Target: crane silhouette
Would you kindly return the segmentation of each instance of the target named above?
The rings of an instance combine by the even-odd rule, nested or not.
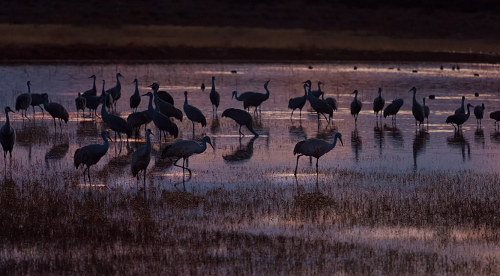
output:
[[[106,93],[108,93],[112,98],[112,104],[114,104],[114,106],[113,110],[117,111],[116,110],[116,105],[117,101],[121,98],[121,88],[120,77],[122,77],[124,76],[119,73],[117,73],[116,76],[117,84],[113,87],[107,90]]]
[[[470,104],[471,103],[467,104],[467,113],[465,114],[458,114],[447,117],[446,122],[447,123],[451,123],[455,128],[455,130],[460,130],[462,125],[469,119],[470,113],[470,107],[474,107]],[[456,125],[457,127],[454,126]]]
[[[44,107],[53,118],[54,123],[54,127],[56,130],[56,123],[55,118],[59,119],[59,124],[62,132],[62,127],[61,123],[63,120],[66,124],[69,120],[69,116],[68,112],[61,104],[53,102],[49,102],[48,94],[47,93],[43,93],[42,95],[44,99]]]
[[[266,92],[265,94],[261,93],[257,93],[255,92],[251,93],[244,97],[244,109],[250,108],[251,107],[255,107],[255,111],[253,112],[257,112],[257,108],[261,109],[260,108],[262,103],[267,100],[269,99],[270,93],[268,87],[270,80],[268,80],[264,85]]]
[[[423,99],[423,105],[422,107],[424,111],[424,118],[427,118],[427,125],[428,123],[428,118],[430,114],[430,110],[428,106],[426,106],[425,101],[425,96]]]
[[[481,124],[481,122],[483,118],[485,107],[483,102],[482,105],[478,105],[474,107],[474,114],[476,118],[477,122],[477,123]]]
[[[82,165],[86,166],[86,167],[83,173],[84,179],[85,182],[85,173],[86,171],[88,176],[89,182],[91,185],[90,171],[90,167],[95,164],[99,162],[99,161],[107,152],[109,148],[109,143],[108,139],[112,141],[107,131],[102,131],[100,136],[104,139],[104,144],[93,144],[85,146],[76,150],[74,157],[74,164],[77,170],[81,163]]]
[[[307,100],[307,90],[308,84],[304,84],[304,88],[305,94],[302,96],[294,98],[289,99],[288,108],[293,110],[292,111],[290,118],[292,119],[293,113],[295,109],[299,109],[300,111],[299,115],[301,119],[301,111],[305,104]]]
[[[362,108],[362,103],[361,101],[357,99],[358,95],[358,91],[356,89],[355,91],[350,94],[355,94],[354,100],[351,102],[350,109],[351,115],[355,118],[355,122],[357,122],[357,119]]]
[[[0,143],[2,146],[4,154],[4,161],[6,166],[6,157],[8,151],[9,153],[10,160],[12,157],[12,151],[15,144],[16,138],[16,136],[15,129],[10,125],[9,112],[15,113],[9,106],[5,107],[6,121],[4,125],[0,128]]]
[[[213,112],[213,114],[217,115],[217,111],[220,101],[220,96],[218,92],[216,91],[215,86],[215,78],[216,77],[212,76],[212,86],[211,91],[209,95],[210,100],[212,104]]]
[[[86,106],[86,98],[81,95],[81,93],[78,93],[78,97],[75,100],[75,104],[77,112],[77,118],[78,116],[79,110],[82,110],[83,114],[84,113]]]
[[[133,94],[131,95],[129,103],[130,103],[130,107],[132,110],[132,112],[136,112],[139,105],[140,105],[141,101],[141,96],[139,92],[138,84],[138,80],[136,79],[134,79],[133,83],[135,83],[135,89]]]
[[[175,157],[179,158],[175,161],[174,166],[180,167],[184,170],[188,170],[189,174],[192,173],[190,169],[185,167],[185,160],[191,156],[196,153],[199,154],[203,153],[207,147],[207,142],[213,148],[210,137],[206,136],[202,139],[201,144],[196,141],[192,140],[181,140],[177,141],[172,144],[167,146],[161,153],[161,158],[163,159],[167,157]],[[181,166],[177,165],[177,162],[182,158],[183,160],[183,165]]]
[[[206,125],[206,119],[203,113],[197,108],[193,106],[188,103],[188,92],[186,91],[184,92],[185,98],[185,100],[183,108],[184,108],[184,112],[189,120],[191,120],[193,125],[193,134],[194,136],[195,122],[200,123],[204,128]]]
[[[336,145],[338,138],[343,146],[342,138],[342,134],[336,132],[333,143],[330,143],[321,139],[313,138],[307,139],[303,141],[298,142],[295,146],[294,151],[294,155],[297,155],[297,161],[295,170],[294,175],[297,175],[297,171],[299,159],[302,156],[309,156],[317,158],[316,165],[316,171],[318,175],[318,164],[319,158],[333,149]]]
[[[31,103],[31,101],[30,84],[28,84],[28,93],[24,93],[18,96],[16,99],[15,107],[16,111],[22,110],[21,111],[21,112],[23,119],[25,116],[28,120],[29,119],[26,115],[26,112],[29,107]],[[24,114],[23,112],[24,109]]]
[[[381,94],[382,92],[382,88],[379,88],[378,93],[378,97],[375,98],[373,104],[373,108],[374,112],[376,115],[376,117],[378,117],[378,113],[382,111],[384,107],[385,103],[385,99],[383,98]]]
[[[40,106],[43,105],[44,101],[42,94],[35,93],[31,93],[30,87],[31,85],[30,81],[27,82],[28,88],[28,93],[30,93],[31,97],[31,101],[30,105],[32,106],[33,110],[33,117],[35,117],[35,106],[37,106],[42,110],[43,116],[44,114],[44,109]]]
[[[239,130],[239,134],[245,136],[241,131],[241,128],[244,124],[248,129],[249,131],[253,133],[257,138],[259,135],[253,128],[253,120],[251,115],[246,111],[238,109],[230,108],[228,109],[227,109],[222,113],[222,117],[228,117],[232,119],[238,124],[240,125]]]
[[[416,97],[416,91],[417,91],[415,87],[413,87],[413,88],[409,90],[409,92],[413,92],[413,96],[412,113],[415,119],[415,124],[417,127],[417,122],[419,122],[419,126],[423,123],[425,116],[424,110],[421,105],[417,102]]]
[[[153,108],[153,93],[149,92],[141,96],[149,96],[149,100],[148,109],[149,115],[153,122],[157,127],[160,131],[160,143],[161,141],[161,133],[162,131],[166,131],[168,132],[176,138],[177,138],[178,134],[178,129],[177,125],[173,122],[165,115],[158,111]]]
[[[146,190],[146,185],[145,181],[147,168],[150,162],[151,156],[151,146],[150,135],[153,135],[150,129],[146,129],[146,144],[137,149],[133,154],[131,166],[131,170],[134,177],[137,177],[137,186],[139,179],[139,174],[142,170],[144,173],[143,180],[144,178],[144,190]]]
[[[127,143],[132,134],[132,127],[126,120],[121,117],[114,114],[109,114],[105,106],[106,98],[101,98],[102,107],[101,108],[101,117],[108,127],[115,132],[115,140],[117,133],[121,141],[122,137],[121,134],[123,133],[127,135]],[[103,79],[103,91],[104,89],[105,82]]]

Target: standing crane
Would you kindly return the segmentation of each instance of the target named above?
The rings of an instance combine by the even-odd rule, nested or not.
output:
[[[193,106],[188,104],[188,96],[187,98],[188,93],[186,90],[184,93],[185,97],[185,100],[183,108],[184,108],[184,112],[188,118],[188,119],[192,121],[193,127],[193,134],[194,136],[194,131],[195,125],[194,127],[195,122],[201,124],[203,128],[204,127],[206,126],[206,119],[203,113],[197,108]]]
[[[25,116],[28,120],[29,119],[26,115],[26,112],[29,107],[31,104],[31,99],[32,101],[30,90],[30,84],[28,84],[28,93],[24,93],[18,96],[16,99],[15,107],[16,111],[22,110],[21,111],[21,112],[23,119]],[[24,109],[24,114],[23,112]]]
[[[456,115],[461,114],[465,114],[465,110],[464,106],[465,106],[464,104],[465,100],[465,96],[462,96],[462,98],[461,107],[457,109],[456,110],[454,114]]]
[[[151,156],[151,146],[150,135],[153,135],[150,129],[146,129],[146,144],[138,148],[133,154],[131,166],[131,170],[134,177],[137,177],[137,185],[138,187],[139,176],[139,172],[144,171],[144,192],[146,189],[146,185],[145,181],[147,168],[150,162]]]
[[[162,131],[166,131],[168,132],[176,138],[177,138],[178,134],[178,128],[176,124],[171,121],[168,117],[157,110],[156,111],[153,107],[153,93],[149,92],[141,96],[149,96],[149,100],[148,109],[149,115],[153,122],[158,128],[160,131],[160,143],[161,141],[161,133]]]
[[[376,114],[376,117],[378,117],[378,113],[382,111],[384,107],[385,103],[385,101],[381,94],[382,90],[382,88],[379,88],[378,92],[379,96],[374,99],[373,106],[374,113]]]
[[[78,97],[75,100],[75,104],[77,112],[77,118],[78,116],[79,110],[82,110],[84,114],[84,112],[86,107],[86,98],[82,96],[81,97],[81,93],[78,93]]]
[[[404,103],[403,99],[395,99],[385,108],[383,114],[384,118],[391,116],[391,121],[395,121],[396,120],[396,116],[400,109]]]
[[[495,120],[495,129],[497,128],[497,124],[500,120],[500,111],[494,111],[496,112],[491,112],[490,114],[490,118]]]
[[[62,132],[62,127],[61,123],[64,119],[65,123],[67,123],[69,118],[69,115],[67,111],[61,104],[53,102],[49,102],[48,94],[47,93],[43,93],[42,95],[44,99],[44,107],[53,118],[55,130],[56,130],[56,123],[55,119],[58,118],[61,130]]]
[[[312,81],[308,80],[304,82],[302,82],[308,85],[308,94],[307,98],[309,101],[312,108],[317,112],[318,118],[318,124],[319,122],[321,113],[324,116],[328,123],[329,124],[333,116],[333,109],[329,104],[322,100],[312,95],[311,90],[311,82]],[[329,115],[329,118],[326,117],[325,113]]]
[[[219,93],[215,90],[215,78],[216,77],[212,76],[212,86],[211,91],[209,95],[210,100],[212,104],[213,110],[213,114],[217,115],[217,111],[220,101],[220,97]],[[215,109],[215,113],[214,111]]]
[[[351,115],[355,118],[355,122],[357,122],[357,119],[362,108],[362,103],[361,101],[357,99],[358,95],[358,91],[356,89],[355,91],[350,94],[355,94],[354,100],[351,102],[350,109]]]
[[[430,114],[430,110],[428,106],[426,106],[425,101],[425,96],[423,99],[423,106],[424,114],[424,118],[427,118],[427,124],[429,123],[428,120],[428,118]]]
[[[207,147],[207,142],[213,148],[210,137],[206,136],[202,139],[201,144],[196,141],[192,140],[179,140],[168,146],[163,150],[161,154],[161,158],[163,159],[167,157],[175,157],[179,158],[175,161],[174,166],[183,168],[183,172],[187,169],[190,175],[192,173],[190,169],[185,167],[185,160],[191,156],[196,153],[199,154],[203,153]],[[177,162],[182,158],[183,160],[183,165],[181,166],[177,165]]]
[[[268,80],[264,85],[266,92],[265,94],[261,93],[258,93],[254,92],[245,97],[244,101],[244,109],[250,108],[251,107],[255,107],[255,111],[253,112],[257,112],[257,108],[261,109],[260,108],[262,103],[267,100],[269,99],[270,93],[268,87],[270,80]]]
[[[467,113],[465,114],[455,114],[450,116],[446,119],[446,123],[451,123],[455,128],[455,130],[460,130],[462,125],[469,119],[470,115],[470,107],[474,107],[470,104],[471,103],[467,104]],[[457,127],[454,126],[456,125]]]
[[[28,88],[28,93],[30,93],[31,97],[31,101],[30,105],[32,106],[33,110],[33,117],[35,117],[35,106],[38,106],[42,111],[43,116],[44,114],[44,110],[41,106],[44,102],[43,96],[41,94],[35,93],[31,93],[30,87],[31,85],[30,81],[27,82]]]
[[[87,99],[92,96],[97,96],[96,83],[95,85],[96,77],[97,76],[93,75],[89,77],[89,79],[92,78],[93,80],[93,85],[92,89],[86,91],[81,95]]]
[[[307,90],[308,84],[304,84],[304,90],[305,94],[302,96],[294,98],[292,98],[289,100],[288,107],[290,109],[292,109],[291,117],[290,117],[292,120],[293,113],[295,109],[299,109],[300,111],[299,115],[301,119],[301,111],[305,104],[307,100]]]
[[[323,83],[319,81],[318,84],[318,90],[311,91],[312,95],[316,97],[317,98],[318,98],[322,95],[324,94],[324,93],[321,88],[321,84],[323,84]]]
[[[336,133],[334,137],[333,143],[329,143],[321,139],[313,138],[307,139],[303,141],[298,142],[295,146],[294,151],[294,155],[297,155],[297,161],[295,170],[294,175],[297,175],[297,171],[299,159],[302,156],[309,156],[317,158],[316,167],[316,171],[318,175],[318,164],[319,158],[333,149],[336,145],[338,138],[343,146],[342,136],[340,133]]]
[[[183,116],[183,115],[182,111],[178,109],[169,102],[161,98],[159,92],[158,93],[159,86],[157,83],[154,83],[148,87],[151,87],[153,91],[154,101],[156,108],[160,112],[166,116],[170,118],[173,117],[177,119],[182,122]],[[172,101],[173,103],[173,98]]]
[[[477,123],[481,124],[481,122],[483,118],[485,107],[483,102],[482,105],[478,105],[474,107],[474,114],[476,118],[477,122]]]
[[[253,123],[252,116],[247,112],[243,110],[231,108],[228,108],[230,109],[226,109],[222,114],[222,117],[228,117],[232,119],[238,124],[240,125],[239,130],[239,134],[245,136],[241,131],[241,126],[245,125],[249,131],[253,133],[257,138],[259,135],[253,128]]]
[[[2,146],[4,154],[4,161],[6,166],[6,157],[8,151],[11,160],[12,156],[12,151],[15,144],[16,138],[16,136],[15,129],[10,125],[9,112],[15,113],[11,108],[7,106],[5,109],[6,118],[6,122],[0,129],[0,143]]]
[[[135,90],[133,94],[131,95],[130,100],[130,107],[134,113],[135,112],[136,112],[139,105],[140,105],[141,101],[141,96],[139,92],[138,85],[138,80],[136,79],[134,79],[133,83],[135,83]]]
[[[116,77],[117,82],[116,86],[112,87],[105,92],[112,96],[112,104],[114,104],[114,109],[116,113],[116,103],[121,97],[121,84],[119,78],[124,76],[117,72]]]
[[[104,144],[93,144],[85,146],[76,150],[74,157],[74,165],[77,170],[81,163],[82,165],[86,166],[86,167],[83,173],[84,179],[85,182],[85,171],[88,174],[89,184],[91,184],[90,173],[90,167],[95,164],[99,162],[99,161],[107,152],[109,147],[109,143],[108,139],[112,141],[107,131],[102,131],[100,136],[104,139]]]
[[[117,132],[120,139],[121,140],[122,139],[121,134],[123,133],[127,135],[127,143],[132,134],[132,127],[126,120],[121,117],[114,114],[109,114],[105,106],[106,100],[104,96],[101,100],[102,105],[101,110],[101,117],[108,127],[115,132],[115,141]],[[103,79],[103,89],[104,91],[105,82]]]
[[[417,127],[417,122],[419,122],[419,126],[423,123],[425,115],[424,110],[421,105],[417,102],[416,97],[416,91],[417,91],[415,87],[413,87],[413,88],[409,90],[409,92],[413,92],[413,96],[412,113],[415,119],[415,124]]]

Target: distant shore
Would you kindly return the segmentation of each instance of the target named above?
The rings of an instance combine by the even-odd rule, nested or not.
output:
[[[229,63],[233,62],[244,63],[261,63],[276,62],[293,63],[297,62],[306,63],[318,63],[340,61],[398,62],[432,62],[455,63],[500,63],[500,56],[494,55],[459,53],[421,52],[399,51],[372,51],[350,50],[300,50],[278,49],[258,49],[224,48],[156,47],[96,47],[78,46],[64,47],[42,46],[34,47],[0,47],[0,63],[7,64],[52,63],[153,63],[201,62],[220,62]]]
[[[314,31],[299,29],[279,29],[215,27],[149,26],[130,25],[111,28],[91,25],[87,26],[60,25],[0,24],[0,63],[59,62],[159,62],[203,61],[218,62],[295,62],[352,61],[384,61],[494,63],[500,62],[500,45],[494,41],[477,39],[433,39],[390,37],[371,35],[349,31]]]

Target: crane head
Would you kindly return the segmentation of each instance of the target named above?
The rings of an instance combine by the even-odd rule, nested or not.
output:
[[[359,91],[355,90],[350,94],[357,94],[358,92]]]
[[[96,79],[96,76],[94,75],[91,76],[87,79],[91,79],[90,78]]]
[[[187,97],[188,92],[186,91],[184,91],[184,95]]]
[[[150,92],[146,92],[148,93],[141,95],[144,96],[150,96],[154,95]]]
[[[212,80],[215,80],[215,76],[212,76]]]
[[[382,90],[382,88],[379,88],[378,93],[381,94]]]
[[[209,136],[205,136],[202,141],[203,141],[207,143],[215,150],[215,149],[212,144],[211,141],[210,137]]]
[[[27,85],[30,86],[31,86],[31,85],[30,81],[27,81]]]
[[[307,80],[302,83],[304,83],[310,85],[311,85],[311,81],[309,80]]]
[[[107,139],[106,138],[113,142],[113,140],[112,140],[108,131],[103,130],[101,133],[101,137],[102,135],[103,139]]]
[[[416,87],[412,87],[408,92],[415,92],[416,91]]]
[[[154,135],[151,130],[152,129],[147,129],[146,134],[153,135]]]
[[[237,91],[233,91],[232,94],[232,99],[235,97],[237,97]]]
[[[342,134],[340,133],[336,133],[335,136],[336,137],[340,140],[342,147],[343,145]]]
[[[118,72],[116,76],[118,77],[116,78],[121,77],[125,77],[119,73]]]
[[[135,80],[131,83],[137,83],[138,82],[137,79],[133,79]]]
[[[468,109],[469,107],[473,107],[473,105],[469,103],[467,105]]]
[[[15,113],[8,105],[5,109],[6,114],[8,112],[10,112]]]
[[[267,87],[270,81],[269,79],[264,85],[264,87],[268,88]]]
[[[151,87],[153,90],[158,89],[159,89],[159,87],[158,82],[157,84],[156,82],[152,84],[147,87]]]

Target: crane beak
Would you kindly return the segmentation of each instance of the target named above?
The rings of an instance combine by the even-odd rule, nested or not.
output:
[[[143,96],[148,96],[147,92],[146,94],[140,95]]]
[[[208,142],[213,149],[215,150],[215,149],[212,144],[211,142],[212,141]]]
[[[113,141],[109,135],[107,135],[108,138],[112,143]]]
[[[147,87],[151,87],[152,89],[153,85],[153,84],[152,84]]]
[[[343,143],[342,138],[339,138],[340,141],[342,146],[343,146]]]

